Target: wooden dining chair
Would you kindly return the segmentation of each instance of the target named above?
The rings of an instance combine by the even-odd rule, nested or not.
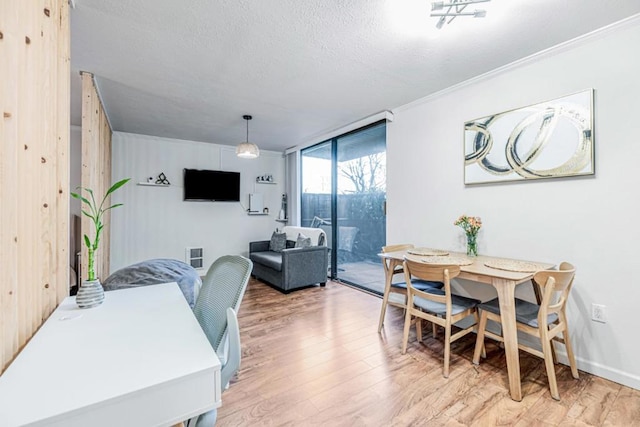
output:
[[[540,286],[542,298],[540,305],[516,298],[515,303],[517,329],[540,339],[543,352],[519,342],[518,347],[522,350],[544,359],[548,378],[551,395],[556,400],[560,399],[557,385],[554,362],[553,342],[557,341],[565,345],[572,374],[575,379],[579,378],[576,362],[569,335],[565,308],[575,275],[575,267],[570,263],[562,262],[557,270],[545,270],[537,272],[534,276],[534,286]],[[475,365],[479,363],[481,349],[484,345],[484,336],[503,342],[501,336],[485,330],[488,319],[501,323],[500,311],[498,300],[494,299],[480,305],[481,315],[473,361]]]
[[[449,374],[450,352],[451,343],[475,330],[478,324],[478,316],[477,305],[481,302],[478,300],[452,294],[450,280],[460,275],[460,267],[456,265],[445,265],[429,264],[405,259],[403,266],[406,282],[409,283],[407,308],[405,318],[402,354],[406,353],[410,328],[412,317],[416,319],[416,333],[418,341],[422,342],[422,332],[421,323],[422,319],[432,322],[432,324],[441,326],[445,329],[444,352],[444,360],[443,377],[448,378]],[[428,281],[440,281],[444,284],[443,289],[430,289],[425,291],[415,288],[411,281],[412,277]],[[452,325],[470,316],[474,316],[474,322],[452,335]]]
[[[407,286],[405,281],[393,283],[394,276],[399,274],[403,275],[404,272],[402,264],[397,264],[392,260],[386,258],[382,258],[382,262],[385,275],[385,286],[379,322],[378,332],[381,332],[384,322],[387,306],[390,305],[406,309]],[[414,284],[417,288],[422,290],[434,288],[441,288],[445,285],[440,282],[418,280],[414,280]],[[382,253],[405,251],[414,248],[414,244],[397,244],[395,245],[389,245],[382,247]],[[399,294],[402,298],[402,302],[390,301],[390,294]],[[387,280],[390,276],[391,280]]]

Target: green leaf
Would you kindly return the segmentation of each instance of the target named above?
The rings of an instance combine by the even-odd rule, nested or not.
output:
[[[80,212],[86,216],[92,219],[93,221],[94,219],[93,215],[89,214],[87,211],[83,210]]]
[[[71,196],[82,201],[83,202],[89,205],[90,205],[90,202],[85,198],[79,194],[77,193],[71,193]],[[82,187],[77,187],[80,188]]]
[[[87,247],[89,248],[91,247],[91,243],[88,236],[85,233],[84,238],[84,240]]]
[[[105,212],[111,209],[122,206],[124,205],[122,203],[118,203],[118,204],[113,205],[103,210],[103,212]]]
[[[126,178],[117,182],[110,187],[105,196],[105,198],[116,190],[121,187],[129,181],[130,181],[130,178]]]

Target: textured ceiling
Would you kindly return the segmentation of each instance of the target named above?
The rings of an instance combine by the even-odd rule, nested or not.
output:
[[[94,73],[114,130],[166,137],[234,145],[246,138],[243,114],[252,114],[249,139],[263,149],[280,151],[380,111],[389,110],[640,12],[640,0],[498,0],[478,6],[488,10],[486,19],[459,17],[441,30],[435,29],[436,18],[429,18],[430,2],[423,0],[163,0],[77,0],[71,12],[72,124],[80,124],[80,90],[78,69]]]

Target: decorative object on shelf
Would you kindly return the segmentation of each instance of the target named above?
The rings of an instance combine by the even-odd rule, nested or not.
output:
[[[482,18],[486,16],[486,11],[484,10],[465,11],[466,6],[473,4],[490,2],[492,0],[450,0],[446,2],[444,1],[432,2],[432,10],[430,16],[439,18],[435,28],[441,29],[444,25],[446,21],[447,25],[452,22],[457,16],[471,16],[475,18]]]
[[[259,183],[275,183],[273,177],[273,175],[264,175],[256,177],[256,182]]]
[[[477,235],[482,225],[481,217],[470,217],[466,215],[461,215],[453,224],[460,227],[465,231],[467,242],[467,256],[478,256],[477,239]]]
[[[263,183],[274,184],[275,182],[273,176],[274,175],[264,175],[256,177],[256,182],[259,183]]]
[[[170,185],[170,183],[169,181],[163,172],[161,172],[155,182],[157,184],[166,185]]]
[[[236,149],[236,155],[241,158],[255,159],[255,158],[259,157],[260,152],[258,147],[254,144],[249,141],[249,121],[253,117],[250,115],[244,115],[243,118],[246,122],[246,141],[239,144]]]
[[[147,180],[148,183],[153,183],[155,182],[155,178],[151,176],[152,177],[148,177]]]
[[[270,213],[269,212],[269,208],[268,207],[264,207],[263,209],[263,213],[266,214]]]
[[[285,192],[284,194],[282,194],[281,204],[281,208],[279,214],[278,219],[282,221],[286,221],[287,219],[286,215],[287,209],[287,196]]]
[[[476,184],[507,181],[527,181],[535,179],[552,178],[595,174],[593,122],[593,88],[578,93],[553,100],[476,119],[465,123],[464,150],[465,155],[464,184]]]
[[[116,207],[122,206],[122,204],[115,204],[105,208],[105,203],[107,199],[111,194],[131,179],[127,178],[119,181],[112,185],[107,191],[99,205],[95,201],[93,190],[83,187],[77,187],[87,192],[90,198],[83,197],[80,193],[71,193],[71,196],[79,200],[86,205],[87,210],[83,209],[82,213],[91,219],[95,228],[95,236],[92,242],[86,233],[83,238],[88,250],[88,263],[87,261],[88,273],[87,278],[81,285],[76,296],[76,302],[79,308],[91,308],[102,304],[104,297],[104,290],[96,276],[95,267],[95,254],[99,247],[100,236],[104,226],[102,220],[104,213]]]

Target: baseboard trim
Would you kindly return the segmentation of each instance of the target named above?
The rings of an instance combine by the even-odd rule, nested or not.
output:
[[[617,383],[640,391],[640,376],[635,375],[620,370],[578,357],[576,357],[576,361],[579,370],[583,371],[588,373]],[[559,362],[568,365],[568,361],[566,353],[555,350],[559,361]]]

